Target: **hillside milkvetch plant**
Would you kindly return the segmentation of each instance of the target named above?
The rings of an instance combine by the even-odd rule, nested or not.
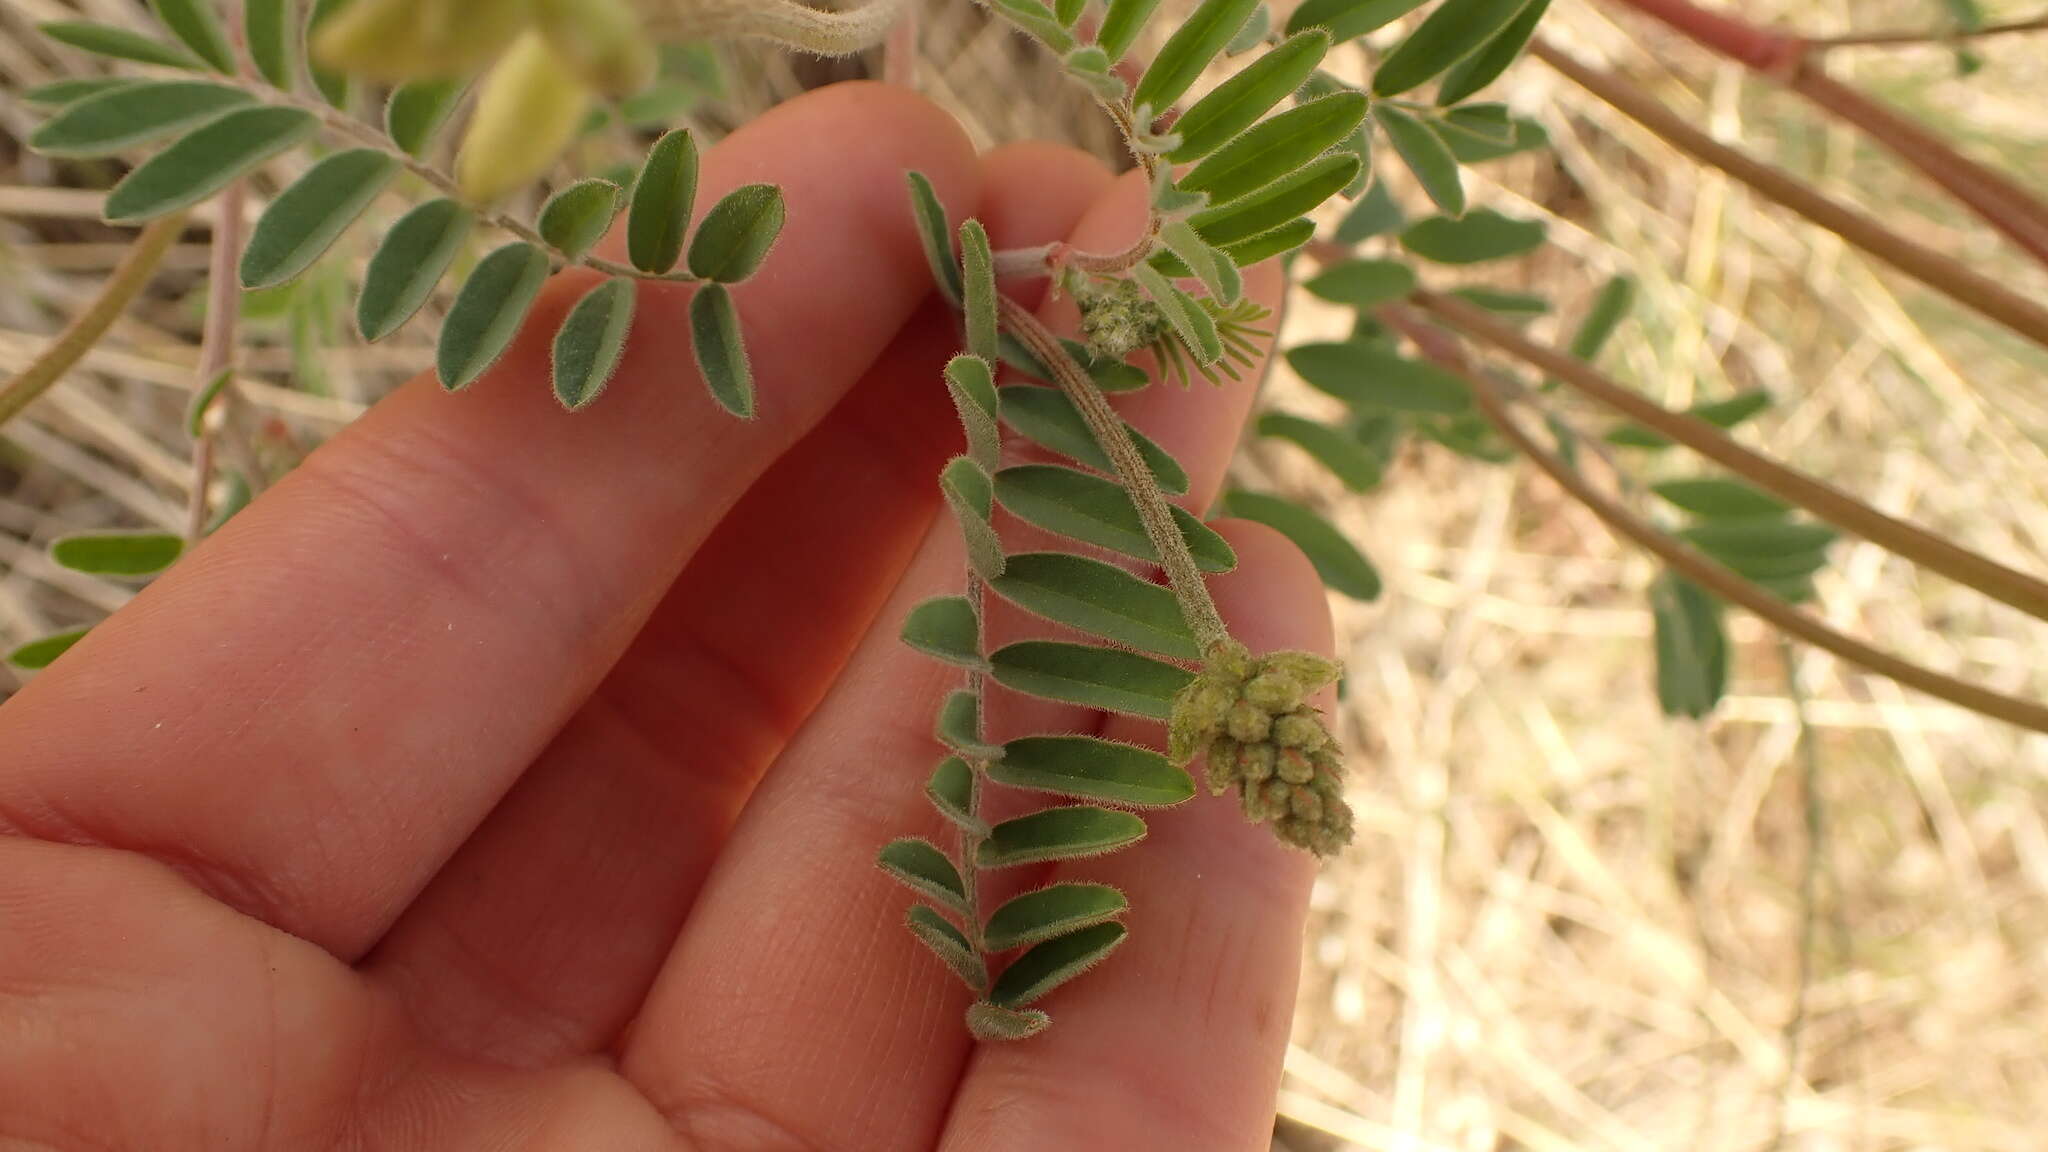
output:
[[[1632,309],[1633,285],[1612,279],[1554,348],[1523,329],[1551,309],[1547,298],[1445,280],[1544,248],[1544,225],[1469,202],[1464,169],[1544,147],[1541,126],[1482,94],[1528,51],[1689,152],[2027,338],[2048,344],[2048,313],[2012,292],[1684,126],[1619,79],[1582,65],[1537,35],[1550,0],[1306,0],[1280,19],[1257,0],[1204,0],[1169,18],[1156,0],[986,0],[985,9],[1053,58],[1111,120],[1151,192],[1145,223],[1121,249],[994,249],[979,220],[951,226],[928,181],[906,173],[907,199],[937,290],[957,311],[962,350],[943,371],[965,449],[937,477],[968,558],[957,592],[918,604],[902,624],[903,641],[960,674],[937,714],[925,793],[949,834],[881,845],[877,863],[916,893],[906,926],[971,992],[966,1026],[981,1039],[1020,1040],[1049,1026],[1044,997],[1105,959],[1125,938],[1126,895],[1085,878],[1087,858],[1132,847],[1147,835],[1144,811],[1187,802],[1199,779],[1289,846],[1327,856],[1352,840],[1341,747],[1313,699],[1340,677],[1336,664],[1305,652],[1254,652],[1228,632],[1205,583],[1236,562],[1225,539],[1171,499],[1189,488],[1180,464],[1118,416],[1109,395],[1152,386],[1206,387],[1261,361],[1271,318],[1244,294],[1244,268],[1279,257],[1307,266],[1306,290],[1357,313],[1349,336],[1285,349],[1292,370],[1344,406],[1337,421],[1268,409],[1255,434],[1307,454],[1354,494],[1378,488],[1402,444],[1422,442],[1492,466],[1525,458],[1665,566],[1649,588],[1659,701],[1672,715],[1703,716],[1724,695],[1732,654],[1722,618],[1731,603],[1853,662],[1994,717],[2048,731],[2048,708],[1933,671],[1850,638],[1803,612],[1839,532],[1849,531],[2039,618],[2048,618],[2048,584],[1874,509],[1725,435],[1771,406],[1761,390],[1667,410],[1603,375],[1597,360]],[[460,392],[497,362],[552,271],[577,266],[599,274],[552,334],[552,391],[571,412],[599,401],[630,337],[640,281],[687,282],[696,365],[719,406],[752,419],[756,393],[732,286],[771,261],[786,209],[773,185],[737,188],[695,220],[698,148],[688,130],[661,131],[631,171],[559,174],[598,107],[623,108],[663,81],[663,40],[748,36],[807,53],[846,54],[878,45],[908,16],[895,0],[830,13],[779,0],[375,0],[315,5],[303,30],[288,0],[246,0],[233,36],[205,0],[159,0],[168,40],[78,22],[48,27],[53,39],[151,71],[58,84],[32,96],[51,111],[30,144],[54,157],[106,157],[167,141],[107,193],[106,218],[145,230],[98,303],[0,396],[0,420],[21,409],[88,348],[140,286],[194,205],[232,196],[274,156],[321,140],[320,159],[274,197],[244,244],[231,226],[215,232],[215,308],[190,421],[199,494],[187,535],[91,533],[58,541],[53,559],[77,570],[138,579],[167,567],[262,481],[244,467],[242,491],[205,516],[213,432],[234,405],[233,285],[269,290],[320,274],[324,253],[400,186],[424,192],[385,226],[354,293],[357,332],[375,342],[409,324],[461,266],[435,346],[439,380]],[[1326,519],[1291,500],[1231,485],[1220,509],[1273,527],[1301,547],[1334,592],[1367,601],[1382,591],[1377,569]],[[1046,700],[1163,723],[1166,751],[1063,731],[992,742],[985,723],[989,684]],[[2048,211],[2021,190],[1900,128],[1892,142],[2024,248],[2048,232]],[[1610,0],[1667,21],[1755,66],[1801,63],[1793,85],[1860,126],[1897,125],[1870,102],[1815,78],[1807,48],[1768,56],[1683,0]],[[997,286],[1010,276],[1044,277],[1079,309],[1078,340],[1059,337]],[[1070,633],[989,647],[982,618],[993,597]],[[983,873],[1049,864],[1055,879],[987,907]],[[998,529],[997,507],[1059,546],[1011,553]],[[1614,412],[1619,421],[1590,433],[1554,401],[1570,393]],[[989,817],[996,787],[1058,798],[1007,820]],[[1681,447],[1728,473],[1636,474]],[[1375,170],[1405,167],[1427,211],[1415,220]],[[1331,54],[1364,41],[1373,48],[1363,80],[1341,79]],[[70,632],[17,649],[17,664],[46,665],[78,637]],[[389,85],[377,123],[351,116],[365,81]],[[531,216],[504,208],[545,178],[548,194]],[[625,259],[596,255],[599,239],[617,231]],[[1334,228],[1318,224],[1332,200],[1349,200]]]

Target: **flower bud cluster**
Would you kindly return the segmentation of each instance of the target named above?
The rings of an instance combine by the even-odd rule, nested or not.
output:
[[[1117,280],[1112,282],[1085,284],[1076,291],[1075,298],[1081,314],[1081,329],[1089,352],[1098,359],[1119,359],[1156,341],[1166,329],[1166,320],[1158,305],[1145,294],[1135,281]]]
[[[1254,658],[1243,646],[1228,640],[1212,648],[1200,673],[1176,697],[1169,725],[1170,757],[1183,765],[1199,754],[1207,755],[1207,777],[1212,793],[1220,795],[1235,783],[1248,819],[1270,823],[1279,840],[1321,855],[1331,855],[1351,842],[1354,816],[1342,796],[1342,751],[1307,698],[1317,689],[1332,682],[1340,671],[1335,663],[1306,652],[1285,651]]]

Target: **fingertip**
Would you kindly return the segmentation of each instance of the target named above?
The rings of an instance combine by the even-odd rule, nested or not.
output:
[[[1264,524],[1242,519],[1221,519],[1209,525],[1230,544],[1239,559],[1236,568],[1210,578],[1209,587],[1220,612],[1234,635],[1255,653],[1284,649],[1304,650],[1331,657],[1335,651],[1334,624],[1322,581],[1309,558],[1287,536]]]

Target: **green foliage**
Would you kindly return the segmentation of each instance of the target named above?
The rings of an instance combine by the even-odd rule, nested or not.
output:
[[[1007,645],[990,655],[987,661],[996,682],[1014,690],[1047,699],[1159,719],[1167,717],[1173,695],[1186,685],[1191,674],[1174,665],[1120,649],[1056,641],[1021,641]]]
[[[214,12],[212,0],[150,0],[150,6],[160,22],[189,50],[216,71],[225,73],[234,71],[235,63],[233,52]]]
[[[20,94],[23,102],[33,107],[61,109],[87,98],[144,82],[132,77],[111,76],[63,79],[32,87]]]
[[[1702,402],[1684,410],[1684,414],[1724,430],[1735,428],[1769,408],[1773,402],[1768,392],[1754,389],[1720,401]],[[1623,424],[1612,431],[1604,438],[1610,443],[1620,446],[1649,449],[1663,449],[1671,446],[1672,442],[1661,434],[1635,424]]]
[[[976,356],[955,356],[948,364],[945,374],[947,385],[965,434],[969,457],[986,472],[991,472],[1000,466],[1000,430],[998,422],[999,401],[988,362]]]
[[[787,214],[780,188],[771,184],[752,184],[738,188],[721,199],[705,217],[690,245],[689,270],[699,278],[724,283],[738,283],[752,276],[763,263],[778,238]]]
[[[596,400],[617,369],[632,322],[636,301],[635,283],[629,278],[615,277],[595,285],[574,304],[554,337],[551,354],[551,373],[554,392],[562,405],[573,412]]]
[[[1373,92],[1380,97],[1394,96],[1420,86],[1471,55],[1510,26],[1533,0],[1445,0],[1380,63],[1374,74]]]
[[[117,532],[69,535],[55,540],[50,547],[50,558],[59,565],[71,570],[92,575],[128,578],[152,576],[171,566],[183,553],[186,541],[178,535],[156,532]]]
[[[1024,521],[1073,539],[1105,547],[1141,559],[1155,561],[1161,559],[1147,537],[1134,503],[1124,486],[1114,481],[1058,465],[1018,465],[995,474],[994,495],[1003,506]],[[1184,509],[1172,509],[1186,545],[1203,571],[1226,572],[1235,566],[1235,556],[1226,541]]]
[[[992,251],[986,231],[978,220],[970,219],[962,224],[959,232],[963,282],[963,297],[968,351],[984,363],[994,363],[999,355],[997,290]]]
[[[1348,184],[1361,168],[1357,156],[1329,154],[1244,197],[1194,214],[1188,220],[1205,241],[1213,245],[1228,246],[1284,226],[1317,207]]]
[[[1030,36],[1042,42],[1056,53],[1063,53],[1074,47],[1074,41],[1066,26],[1056,13],[1039,0],[989,0],[989,7]]]
[[[77,628],[48,635],[19,646],[8,653],[5,658],[7,663],[24,670],[39,670],[47,667],[71,648],[86,635],[90,628]]]
[[[1286,352],[1289,364],[1309,384],[1359,408],[1373,408],[1415,413],[1456,414],[1471,406],[1470,391],[1460,378],[1427,362],[1407,358],[1382,347],[1353,341],[1302,345]]]
[[[50,39],[85,52],[110,58],[181,69],[199,69],[202,63],[184,49],[126,29],[84,21],[59,21],[41,24],[38,29]]]
[[[571,259],[580,258],[606,234],[622,203],[623,191],[611,181],[593,178],[576,181],[557,192],[544,204],[536,220],[536,229],[548,244]]]
[[[1024,437],[1053,452],[1101,472],[1115,471],[1107,453],[1096,443],[1073,402],[1057,389],[1013,385],[1000,390],[1000,412],[1002,423]],[[1161,490],[1171,494],[1184,494],[1188,488],[1188,477],[1172,457],[1135,429],[1126,427]]]
[[[990,993],[991,999],[997,1006],[1014,1009],[1030,1004],[1055,988],[1095,966],[1125,939],[1127,932],[1122,924],[1112,921],[1097,924],[1037,945],[1012,962],[998,978]]]
[[[1174,658],[1195,659],[1200,654],[1171,590],[1144,581],[1119,567],[1091,558],[1056,552],[1035,552],[1010,556],[1001,576],[990,581],[991,590],[1034,614],[1132,647]]]
[[[1349,489],[1355,492],[1366,492],[1378,486],[1383,476],[1384,462],[1366,446],[1345,431],[1310,419],[1278,411],[1269,411],[1260,416],[1256,425],[1259,435],[1290,441],[1300,447],[1336,476]]]
[[[1362,601],[1376,600],[1382,591],[1382,579],[1367,558],[1325,519],[1305,507],[1276,497],[1234,489],[1224,495],[1224,509],[1231,515],[1261,523],[1285,535],[1307,556],[1326,585],[1345,596]]]
[[[1354,259],[1326,267],[1322,272],[1305,282],[1306,289],[1321,298],[1361,310],[1405,298],[1419,285],[1414,271],[1403,263],[1391,260]]]
[[[1377,120],[1397,153],[1430,198],[1448,216],[1455,217],[1464,214],[1466,202],[1458,160],[1450,146],[1432,125],[1384,102],[1377,109]]]
[[[990,780],[1014,787],[1136,807],[1157,807],[1177,805],[1193,796],[1194,781],[1157,751],[1089,736],[1061,735],[1024,737],[1005,743],[1003,758],[988,765],[987,773]]]
[[[437,133],[457,105],[463,92],[463,85],[456,81],[433,80],[408,83],[397,87],[387,99],[385,111],[385,129],[393,143],[406,154],[417,157],[425,154]]]
[[[1451,105],[1470,98],[1499,78],[1521,53],[1532,37],[1551,0],[1527,0],[1521,12],[1481,48],[1453,66],[1445,75],[1436,94],[1439,105]]]
[[[301,110],[271,105],[234,109],[190,132],[134,169],[108,195],[103,212],[111,223],[136,223],[186,208],[220,191],[229,183],[274,156],[310,138],[318,128],[317,118]]]
[[[930,842],[920,839],[906,838],[891,842],[880,851],[876,861],[882,869],[916,891],[952,909],[961,910],[965,908],[965,890],[960,874],[948,857]]]
[[[244,39],[251,60],[260,76],[273,87],[289,91],[295,81],[298,38],[291,24],[297,8],[292,0],[243,0]]]
[[[915,607],[906,618],[901,634],[902,641],[914,649],[941,661],[970,668],[982,668],[988,665],[981,655],[978,620],[972,603],[964,596],[943,596],[926,600]]]
[[[1128,51],[1159,4],[1161,0],[1107,0],[1104,16],[1096,41],[1111,61],[1120,60]]]
[[[398,330],[425,304],[469,237],[474,221],[473,214],[453,199],[443,198],[422,202],[394,224],[370,259],[357,305],[357,328],[366,340],[375,342]]]
[[[252,289],[276,286],[298,277],[315,262],[368,207],[400,169],[397,160],[380,151],[367,148],[341,152],[321,160],[273,201],[254,228],[240,264],[241,286]]]
[[[461,288],[442,327],[437,346],[437,371],[444,388],[453,391],[467,387],[492,366],[512,341],[548,274],[548,259],[538,247],[517,240],[487,254]]]
[[[1342,43],[1376,30],[1421,7],[1427,0],[1305,0],[1292,14],[1286,28],[1291,34],[1311,27],[1322,27],[1328,30],[1334,42]]]
[[[694,358],[712,396],[727,412],[741,419],[751,419],[754,414],[755,397],[753,375],[741,328],[738,310],[728,289],[720,282],[701,286],[691,301],[690,314]]]
[[[1232,41],[1260,0],[1204,0],[1168,39],[1143,74],[1132,96],[1132,104],[1162,112],[1172,107],[1223,49]]]
[[[627,235],[628,257],[635,268],[656,275],[668,273],[681,257],[690,222],[698,179],[699,160],[696,144],[687,129],[677,129],[664,134],[650,150],[634,187],[628,212]]]
[[[928,946],[969,988],[978,992],[988,984],[986,968],[974,946],[961,931],[930,906],[912,904],[908,914],[908,926],[913,935]]]
[[[936,718],[934,733],[939,742],[964,757],[979,762],[998,760],[1005,754],[1002,747],[984,742],[981,737],[979,698],[974,691],[963,690],[954,692],[947,697]]]
[[[1122,892],[1106,885],[1083,883],[1058,883],[1011,898],[990,915],[984,929],[984,940],[989,951],[1002,951],[1033,944],[1110,920],[1129,906]]]
[[[1423,220],[1407,228],[1400,236],[1402,246],[1415,255],[1440,264],[1465,265],[1507,259],[1523,255],[1541,246],[1546,238],[1547,228],[1539,221],[1518,220],[1489,209],[1481,209],[1455,218],[1440,216]]]
[[[1343,90],[1313,99],[1258,123],[1207,156],[1177,182],[1183,190],[1207,193],[1214,204],[1226,204],[1295,172],[1323,154],[1362,124],[1369,105],[1364,94]]]
[[[957,304],[963,299],[960,269],[953,247],[952,233],[944,210],[930,181],[921,173],[913,171],[907,174],[915,217],[926,257],[934,276],[934,282],[950,301]]]
[[[1304,83],[1322,59],[1331,42],[1326,32],[1318,29],[1298,33],[1226,81],[1189,108],[1175,123],[1174,129],[1182,142],[1167,155],[1175,164],[1194,161],[1212,153],[1246,129]]]
[[[1698,586],[1674,574],[1665,574],[1652,586],[1651,597],[1656,663],[1656,686],[1660,706],[1668,715],[1702,717],[1716,705],[1727,689],[1729,647],[1720,603]]]
[[[979,867],[998,868],[1092,857],[1119,850],[1143,839],[1147,830],[1144,820],[1132,812],[1086,805],[1075,805],[1046,809],[994,825],[976,853]]]
[[[941,490],[961,529],[971,569],[983,579],[993,581],[1006,571],[1007,562],[991,520],[993,512],[993,482],[987,473],[968,456],[953,458],[941,475]]]
[[[985,835],[988,830],[974,811],[977,786],[974,768],[959,756],[949,756],[936,767],[926,786],[926,795],[938,811],[957,827],[973,836]]]
[[[35,130],[27,139],[31,148],[52,156],[89,157],[110,155],[212,121],[231,109],[249,105],[253,98],[239,89],[207,81],[174,80],[119,84],[104,88],[65,104],[60,112]]]

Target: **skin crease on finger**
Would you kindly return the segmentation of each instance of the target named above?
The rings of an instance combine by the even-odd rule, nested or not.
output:
[[[706,1046],[742,1036],[655,1001],[634,1030],[638,1043],[662,1036],[683,1046],[628,1053],[659,1111],[599,1059],[529,1069],[479,1061],[416,1035],[399,1002],[312,945],[198,895],[185,877],[134,854],[0,837],[0,1022],[13,1001],[30,1009],[0,1034],[0,1084],[27,1084],[43,1120],[19,1123],[0,1097],[0,1145],[194,1149],[452,1148],[658,1150],[847,1145],[840,1121],[921,1107],[896,1128],[935,1134],[966,1053],[955,990],[900,929],[903,894],[863,864],[875,838],[911,830],[901,811],[921,808],[913,756],[864,765],[888,828],[855,823],[851,855],[834,841],[784,848],[820,869],[792,906],[824,909],[803,924],[825,936],[885,905],[871,926],[887,940],[829,973],[848,1009],[882,1014],[921,1004],[908,1029],[803,1057],[817,1075],[785,1082],[764,1048],[726,1056],[723,1081],[746,1071],[827,1109],[813,1122],[760,1114],[776,1135],[750,1141],[741,1130],[677,1115],[691,1095],[674,1091],[678,1076],[719,1057]],[[1156,859],[1130,860],[1122,882],[1152,911],[1115,963],[1052,1002],[1068,1038],[986,1052],[971,1063],[948,1137],[962,1148],[1077,1146],[1060,1126],[1108,1107],[1121,1125],[1115,1147],[1232,1148],[1269,1119],[1308,870],[1222,803],[1203,800],[1155,825]],[[1149,390],[1124,405],[1133,420],[1179,455],[1196,479],[1195,508],[1214,492],[1249,400],[1250,387]],[[1247,563],[1218,587],[1226,611],[1256,645],[1326,643],[1287,613],[1321,600],[1298,586],[1305,562],[1257,528],[1227,526]],[[742,921],[705,928],[746,964],[743,946],[788,939],[756,901],[741,903]],[[372,798],[380,815],[463,820],[453,796],[406,797],[402,779]],[[848,674],[862,679],[905,666],[894,635],[902,590],[861,645],[893,653],[878,666],[855,660]],[[1072,154],[1030,145],[990,157],[985,178],[1009,180],[1009,170],[1073,163]],[[1105,248],[1124,237],[1099,235],[1132,213],[1128,181],[1076,233]],[[907,714],[927,715],[944,678],[928,671],[890,681]],[[826,1044],[829,1030],[792,1015],[783,1034],[756,1037],[794,1054]],[[894,1099],[890,1063],[944,1077],[909,1099]],[[634,367],[635,352],[609,401],[634,423],[630,388],[657,383]],[[1190,875],[1210,867],[1236,872],[1240,882],[1191,891]],[[89,671],[56,701],[86,708],[96,683]],[[876,807],[865,787],[841,780],[834,803]],[[643,563],[646,548],[682,547],[670,539],[631,542],[616,563]],[[140,842],[184,865],[170,828]],[[577,428],[578,442],[601,449],[625,430]],[[956,550],[938,558],[939,591],[958,578]],[[178,612],[176,585],[154,596],[159,621]],[[1103,1095],[1074,1094],[1059,1069],[1099,1083]],[[1017,215],[1001,227],[1023,231],[1031,207],[984,199]],[[1247,278],[1271,300],[1278,271],[1269,266]],[[988,1122],[1026,1143],[981,1143]],[[130,803],[147,800],[150,780],[123,781]],[[0,823],[21,795],[0,779]],[[275,776],[306,770],[302,757],[266,765]],[[762,990],[798,1006],[810,989]],[[341,661],[333,675],[370,675],[361,661]],[[752,1106],[746,1099],[697,1096],[696,1104]],[[79,651],[88,663],[114,647],[104,640]],[[739,165],[727,181],[774,178]],[[349,798],[330,783],[317,797],[330,805]],[[114,674],[99,689],[123,693],[128,681]],[[703,1134],[682,1145],[670,1122]],[[88,904],[101,912],[86,922],[68,911]],[[400,708],[409,685],[383,686]],[[701,556],[718,538],[703,527]],[[1150,1033],[1133,1019],[1168,1021]],[[705,992],[734,993],[714,977]],[[217,555],[208,571],[235,567]]]

